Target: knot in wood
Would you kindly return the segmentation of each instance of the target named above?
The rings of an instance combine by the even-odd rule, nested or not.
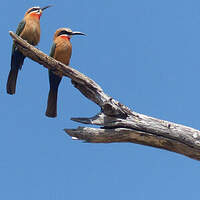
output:
[[[113,104],[109,102],[106,102],[102,107],[102,111],[105,115],[113,117],[121,118],[125,119],[127,118],[127,114],[120,109],[119,107],[115,106],[113,106]]]

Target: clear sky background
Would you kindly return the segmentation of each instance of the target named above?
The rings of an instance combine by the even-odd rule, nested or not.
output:
[[[97,106],[84,97],[71,84],[68,78],[63,79],[59,89],[58,106],[58,117],[54,119],[46,118],[45,112],[49,86],[47,70],[30,59],[26,59],[22,70],[19,75],[16,95],[12,96],[6,94],[6,83],[9,70],[12,40],[8,33],[9,29],[15,31],[26,10],[32,6],[53,4],[54,7],[47,9],[41,18],[41,41],[37,48],[49,54],[53,35],[56,29],[62,27],[69,27],[73,30],[84,32],[89,36],[85,37],[77,36],[72,39],[73,50],[71,65],[97,82],[104,90],[108,94],[137,112],[200,129],[200,27],[200,0],[129,0],[125,1],[107,0],[96,1],[88,0],[72,0],[46,1],[21,0],[17,1],[1,1],[1,34],[0,102],[0,199],[5,200],[45,200],[73,200],[82,199],[93,200],[112,199],[116,200],[177,199],[199,199],[200,162],[191,159],[175,153],[130,143],[100,144],[90,144],[72,140],[62,129],[67,128],[74,128],[81,125],[70,120],[71,117],[89,117],[94,115],[100,110]]]

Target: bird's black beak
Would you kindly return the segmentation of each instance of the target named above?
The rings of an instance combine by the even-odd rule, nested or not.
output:
[[[47,5],[49,6],[46,6],[40,9],[43,11],[48,8],[53,6],[51,5]]]
[[[72,32],[71,35],[82,35],[86,36],[86,34],[85,33],[74,31],[76,32]]]

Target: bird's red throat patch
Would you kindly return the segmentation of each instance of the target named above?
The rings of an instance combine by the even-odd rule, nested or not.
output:
[[[34,13],[34,12],[30,14],[32,16],[38,19],[40,19],[40,18],[42,14],[43,13],[38,14],[40,13]]]
[[[61,35],[60,37],[66,40],[70,40],[70,37],[66,35]]]

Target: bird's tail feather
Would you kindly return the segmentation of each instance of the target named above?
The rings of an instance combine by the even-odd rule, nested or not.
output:
[[[53,118],[57,116],[57,98],[58,90],[56,89],[57,90],[53,89],[50,89],[48,97],[48,99],[46,113],[45,112],[46,116],[51,117]]]
[[[8,76],[7,85],[7,93],[12,95],[15,94],[16,88],[17,78],[19,69],[21,69],[24,61],[25,57],[19,50],[15,49],[12,53],[11,60],[11,69]]]
[[[18,74],[18,70],[20,69],[11,69],[9,73],[8,79],[7,82],[7,93],[11,95],[15,94],[16,86],[17,78]]]

